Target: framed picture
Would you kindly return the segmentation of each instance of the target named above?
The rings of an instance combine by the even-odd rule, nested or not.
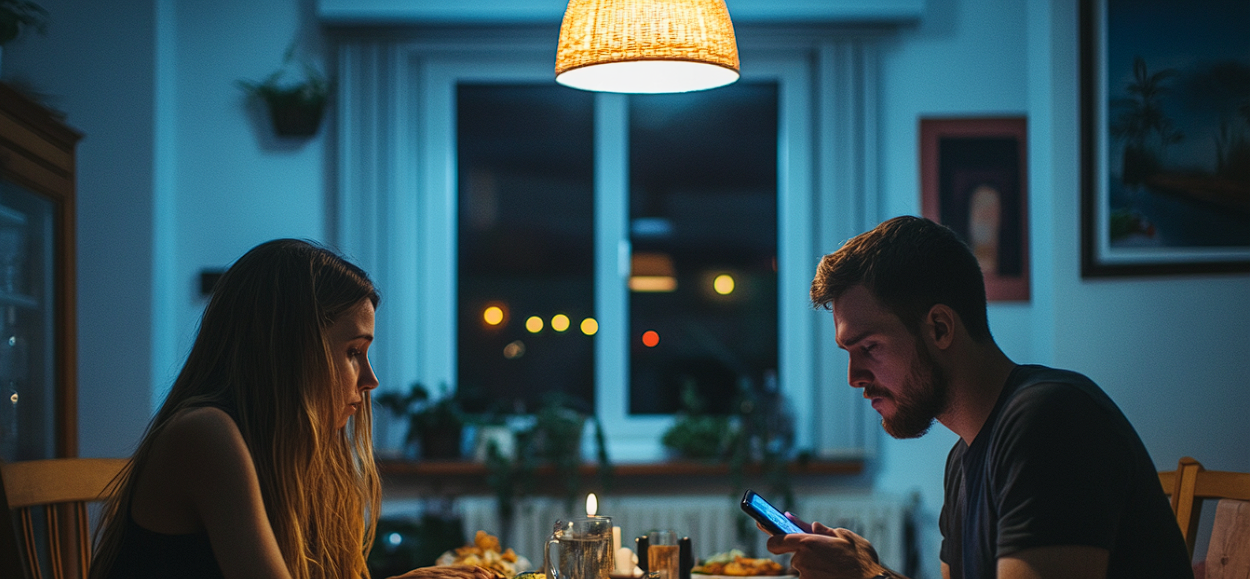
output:
[[[1250,271],[1250,2],[1240,0],[1081,0],[1082,276],[1181,274]]]
[[[925,217],[949,226],[969,244],[981,265],[989,301],[1028,301],[1030,296],[1027,183],[1027,123],[1024,117],[993,118],[920,119],[922,212]]]

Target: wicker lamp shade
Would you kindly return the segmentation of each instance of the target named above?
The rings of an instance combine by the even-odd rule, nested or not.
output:
[[[739,78],[739,60],[733,27],[724,0],[570,0],[562,23],[555,65],[556,81],[563,85],[586,90],[627,93],[667,93],[709,89],[732,83]]]

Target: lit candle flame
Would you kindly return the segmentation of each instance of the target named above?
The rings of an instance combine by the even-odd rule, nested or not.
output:
[[[592,517],[596,515],[598,505],[596,496],[593,492],[587,495],[586,504],[586,508],[587,516]]]

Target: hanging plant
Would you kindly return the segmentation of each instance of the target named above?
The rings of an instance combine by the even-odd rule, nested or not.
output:
[[[36,3],[28,0],[0,0],[0,47],[20,36],[25,29],[32,28],[41,34],[46,31],[48,15],[47,11]]]
[[[275,135],[283,137],[310,137],[318,131],[329,96],[330,82],[317,68],[305,62],[298,76],[292,70],[294,45],[286,53],[283,66],[261,81],[239,80],[238,84],[248,95],[263,102],[268,112]]]

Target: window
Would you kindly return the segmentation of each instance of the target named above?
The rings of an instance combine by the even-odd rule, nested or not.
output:
[[[534,411],[548,393],[557,392],[584,403],[587,411],[594,408],[594,335],[597,331],[594,294],[594,156],[593,95],[552,84],[462,84],[457,85],[457,140],[458,235],[457,303],[458,313],[457,384],[474,411]]]
[[[775,382],[777,364],[776,241],[776,83],[741,83],[713,91],[671,95],[628,96],[628,157],[619,161],[629,167],[629,237],[631,249],[627,300],[595,304],[594,200],[617,192],[594,190],[594,96],[550,83],[526,85],[461,83],[456,86],[458,226],[457,308],[458,312],[457,384],[476,410],[532,411],[553,391],[591,410],[595,405],[594,341],[599,328],[595,310],[625,310],[612,318],[628,319],[628,414],[671,414],[682,408],[681,395],[689,387],[709,412],[731,413],[738,388],[761,388]]]
[[[630,375],[628,405],[630,414],[671,414],[682,409],[681,396],[689,388],[709,413],[732,413],[739,388],[765,389],[775,383],[777,368],[777,82],[741,82],[711,91],[666,95],[629,96],[629,235],[632,247],[629,310]]]
[[[652,460],[664,455],[658,439],[671,423],[681,386],[689,384],[724,411],[728,400],[715,394],[745,383],[781,389],[795,410],[797,445],[824,455],[861,455],[871,447],[876,425],[852,389],[844,388],[845,358],[833,345],[831,324],[808,306],[807,291],[818,257],[878,220],[874,180],[874,53],[871,40],[806,32],[777,34],[751,43],[749,31],[738,32],[744,78],[733,86],[697,94],[632,96],[574,91],[552,82],[551,38],[492,32],[435,31],[416,39],[346,40],[340,44],[338,244],[374,275],[387,298],[379,313],[375,365],[385,388],[402,388],[413,382],[455,385],[478,397],[479,407],[532,408],[541,392],[558,390],[582,398],[604,424],[614,461]],[[588,319],[598,326],[592,336],[581,329]]]

